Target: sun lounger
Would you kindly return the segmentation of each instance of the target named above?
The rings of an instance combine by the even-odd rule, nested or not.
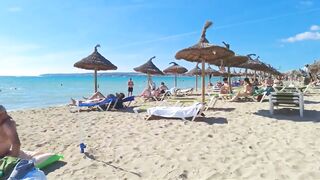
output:
[[[193,90],[193,88],[190,88],[186,89],[178,89],[176,92],[177,95],[188,95],[192,94]]]
[[[185,105],[186,104],[195,103],[200,101],[202,99],[197,98],[187,97],[179,97],[181,98],[176,98],[168,99],[167,102],[173,102],[176,104],[173,106],[181,106],[181,107]],[[211,97],[206,99],[205,107],[205,111],[206,111],[210,108],[214,108],[215,105],[219,98],[217,97],[219,96],[209,96]]]
[[[135,100],[135,96],[129,96],[127,97],[126,97],[123,99],[122,100],[123,103],[127,102],[129,103],[125,106],[130,107],[130,104],[133,103],[131,102]]]
[[[147,111],[148,115],[147,120],[151,118],[150,117],[154,116],[170,118],[181,118],[182,120],[186,120],[186,118],[192,118],[192,121],[194,121],[197,116],[202,114],[202,113],[204,106],[200,103],[196,103],[192,105],[187,107],[181,107],[177,106],[173,107],[158,107],[148,108]]]
[[[270,94],[269,98],[270,110],[270,114],[274,114],[274,106],[277,106],[285,104],[286,105],[294,105],[299,107],[300,113],[300,117],[303,117],[304,105],[303,94],[301,93],[288,93],[278,92],[274,92]]]
[[[105,109],[109,109],[111,108],[111,104],[116,103],[117,99],[118,98],[106,98],[101,101],[97,102],[85,102],[77,101],[77,103],[76,104],[80,111],[81,106],[82,107],[87,107],[91,108],[96,107],[100,110],[103,110],[102,106],[106,106],[107,104],[107,108]]]

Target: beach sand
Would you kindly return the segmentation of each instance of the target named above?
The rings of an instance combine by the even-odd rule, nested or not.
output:
[[[157,179],[251,179],[291,179],[320,179],[320,96],[305,96],[305,117],[300,119],[298,110],[280,109],[272,117],[269,113],[269,103],[247,102],[228,102],[218,101],[215,108],[205,112],[206,117],[193,122],[185,123],[181,120],[161,119],[147,121],[140,119],[129,109],[125,111],[88,112],[70,113],[70,106],[54,107],[32,110],[13,111],[9,113],[17,123],[23,149],[64,154],[64,160],[46,169],[48,179]],[[82,135],[88,147],[85,154],[81,154],[78,147]]]

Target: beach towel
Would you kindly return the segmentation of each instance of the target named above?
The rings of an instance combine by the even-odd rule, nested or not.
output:
[[[192,105],[187,107],[182,107],[176,106],[178,107],[155,107],[149,108],[148,107],[147,112],[149,115],[158,116],[170,118],[181,118],[194,117],[198,113],[200,109],[203,105],[200,103],[196,103]]]
[[[1,158],[0,163],[0,180],[3,180],[8,178],[16,165],[20,160],[20,158],[8,156],[4,156],[6,157]]]

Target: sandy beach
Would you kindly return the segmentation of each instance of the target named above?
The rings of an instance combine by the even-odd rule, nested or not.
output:
[[[167,119],[159,119],[146,121],[138,118],[130,108],[122,111],[89,112],[71,113],[68,106],[46,108],[31,110],[14,111],[9,113],[17,123],[23,149],[30,150],[59,153],[64,155],[64,160],[46,169],[48,179],[202,179],[305,179],[320,179],[320,124],[320,96],[313,95],[305,97],[305,117],[300,119],[298,110],[280,109],[272,117],[269,113],[269,103],[245,102],[228,102],[218,101],[214,109],[210,109],[205,112],[206,117],[185,123],[181,120]],[[86,154],[80,154],[78,145],[82,137],[88,146]],[[137,102],[132,106],[138,106]]]

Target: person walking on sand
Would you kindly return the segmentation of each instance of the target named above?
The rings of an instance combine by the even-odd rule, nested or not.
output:
[[[132,78],[130,78],[128,82],[128,97],[131,96],[132,96],[134,83],[132,80]]]

